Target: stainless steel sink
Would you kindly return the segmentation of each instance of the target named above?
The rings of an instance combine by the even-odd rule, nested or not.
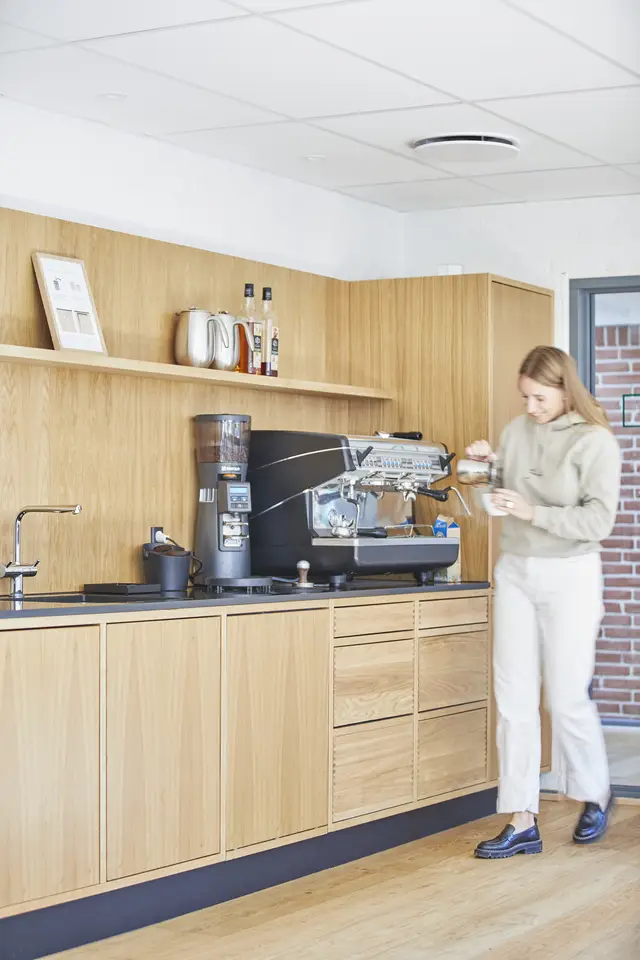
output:
[[[17,601],[10,595],[0,596],[0,610],[21,610],[36,609],[40,607],[57,607],[85,605],[99,606],[110,605],[126,605],[138,603],[158,603],[189,599],[183,596],[176,598],[165,595],[151,594],[128,595],[124,594],[90,594],[81,592],[28,594]]]
[[[46,604],[90,604],[94,605],[172,602],[181,601],[192,599],[190,595],[163,594],[157,593],[118,594],[73,592],[45,593],[24,595],[24,601]]]
[[[113,602],[122,602],[133,597],[109,595],[87,594],[80,592],[75,593],[28,594],[23,597],[24,601],[49,604],[67,604],[95,604]]]
[[[157,602],[168,598],[158,594],[139,594],[135,595],[121,594],[89,594],[82,592],[71,592],[67,593],[29,594],[24,596],[24,602],[30,602],[48,604],[114,604],[148,602]]]

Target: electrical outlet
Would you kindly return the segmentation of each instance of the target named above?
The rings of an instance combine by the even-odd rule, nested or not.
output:
[[[162,534],[164,531],[162,526],[151,526],[150,542],[153,544],[160,542],[157,538],[158,533]]]

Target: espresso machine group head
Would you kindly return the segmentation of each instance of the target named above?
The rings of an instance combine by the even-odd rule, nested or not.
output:
[[[226,586],[233,586],[250,577],[251,567],[248,520],[251,504],[251,492],[247,477],[251,421],[249,416],[237,414],[204,414],[194,417],[199,491],[194,556],[202,565],[195,577],[196,584],[210,586],[222,583]]]

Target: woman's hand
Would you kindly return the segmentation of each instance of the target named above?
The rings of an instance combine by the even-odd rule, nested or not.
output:
[[[495,454],[492,450],[490,444],[485,440],[478,441],[475,441],[466,448],[466,456],[471,459],[486,462],[494,462],[496,458]]]
[[[528,503],[520,494],[514,491],[503,489],[496,489],[493,494],[492,501],[495,507],[503,511],[509,515],[527,522],[532,522],[534,513],[533,506]]]

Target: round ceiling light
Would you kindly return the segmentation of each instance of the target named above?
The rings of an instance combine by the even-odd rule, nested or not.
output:
[[[482,134],[452,134],[446,135],[422,138],[411,142],[409,146],[414,150],[428,153],[429,158],[435,162],[441,161],[452,162],[467,162],[472,161],[493,162],[514,157],[519,153],[520,147],[518,140],[510,137]]]

